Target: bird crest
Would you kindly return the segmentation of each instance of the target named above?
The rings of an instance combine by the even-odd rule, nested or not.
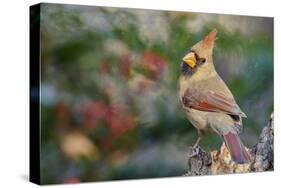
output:
[[[202,44],[207,47],[210,48],[212,48],[214,45],[214,43],[217,38],[217,31],[218,30],[214,29],[202,40]]]
[[[200,56],[209,58],[210,61],[212,54],[214,45],[217,38],[217,31],[218,30],[214,29],[200,41],[194,45],[191,49],[198,53]]]

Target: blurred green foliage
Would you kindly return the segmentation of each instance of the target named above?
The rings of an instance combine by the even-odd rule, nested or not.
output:
[[[178,103],[177,90],[177,81],[179,74],[179,64],[184,54],[211,29],[217,28],[219,36],[214,51],[214,61],[218,72],[227,83],[240,106],[248,117],[244,121],[243,139],[246,145],[251,146],[256,142],[260,131],[267,121],[269,115],[273,110],[273,20],[269,18],[193,13],[93,7],[47,4],[42,4],[41,15],[41,46],[42,90],[41,159],[42,183],[73,183],[83,181],[98,181],[123,179],[180,176],[186,172],[186,151],[195,141],[197,137],[196,131],[188,121]],[[207,135],[200,144],[207,150],[218,148],[222,141],[215,135]]]

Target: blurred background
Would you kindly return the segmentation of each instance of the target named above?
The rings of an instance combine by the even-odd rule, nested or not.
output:
[[[197,131],[186,118],[178,102],[177,91],[177,82],[180,71],[179,67],[181,59],[190,48],[212,29],[218,29],[218,38],[214,52],[214,61],[217,71],[225,81],[234,95],[238,104],[248,117],[244,121],[242,139],[246,146],[251,147],[256,143],[261,130],[266,124],[273,109],[273,18],[268,18],[181,12],[158,11],[117,8],[108,8],[88,6],[44,4],[41,7],[41,69],[41,180],[43,184],[81,182],[177,176],[181,176],[187,171],[187,150],[197,140]],[[220,148],[221,140],[217,135],[206,135],[200,144],[207,151]]]

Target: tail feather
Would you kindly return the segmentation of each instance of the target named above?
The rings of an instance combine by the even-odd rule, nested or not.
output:
[[[250,156],[248,152],[247,152],[238,135],[238,134],[233,133],[229,132],[229,133],[223,135],[223,138],[228,149],[231,155],[233,161],[234,161],[239,164],[242,164],[250,162]]]

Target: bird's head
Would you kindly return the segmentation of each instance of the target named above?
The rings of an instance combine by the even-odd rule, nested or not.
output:
[[[213,64],[212,56],[214,44],[217,37],[216,38],[217,32],[215,28],[213,31],[212,31],[203,39],[194,45],[187,54],[183,57],[181,65],[181,70],[182,74],[187,75],[191,75],[201,69],[211,69],[214,67]]]

